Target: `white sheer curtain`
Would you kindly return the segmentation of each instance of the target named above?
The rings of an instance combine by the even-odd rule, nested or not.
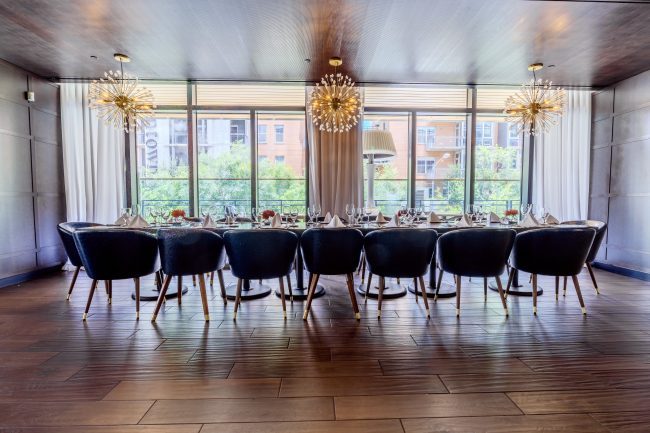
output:
[[[125,193],[124,176],[125,171],[124,150],[124,131],[104,124],[88,106],[88,83],[62,83],[61,88],[61,116],[65,189],[66,193],[67,221],[84,221],[102,223],[111,223],[115,221],[124,202]]]
[[[538,210],[541,206],[550,210],[551,214],[561,220],[586,219],[588,210],[590,154],[591,114],[591,91],[569,90],[567,94],[565,111],[560,121],[547,133],[535,138],[535,147],[533,165],[533,203]]]
[[[322,132],[313,123],[311,117],[307,113],[307,141],[309,148],[310,165],[309,170],[309,202],[320,204],[323,216],[328,212],[341,216],[345,216],[345,205],[351,203],[356,205],[363,203],[362,144],[362,120],[358,125],[347,132],[340,133]],[[313,87],[306,87],[307,104]]]

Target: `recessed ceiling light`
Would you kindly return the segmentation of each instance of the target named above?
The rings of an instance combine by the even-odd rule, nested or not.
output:
[[[96,60],[99,58],[95,55],[91,55],[90,58],[94,60]]]
[[[113,55],[115,60],[120,61],[118,62],[126,63],[130,62],[130,59],[128,55],[120,53],[116,53]]]

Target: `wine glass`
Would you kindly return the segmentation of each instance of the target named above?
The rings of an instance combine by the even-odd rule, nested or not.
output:
[[[368,207],[364,207],[363,210],[363,212],[367,222],[369,223],[370,221],[370,217],[372,213],[372,208]]]
[[[313,222],[315,214],[314,206],[312,205],[307,208],[306,212],[308,220],[307,221],[307,225],[313,224]]]
[[[291,225],[294,225],[297,221],[299,213],[299,211],[298,207],[292,207],[289,209],[290,221]]]
[[[170,211],[168,208],[161,208],[161,211],[160,216],[162,217],[163,221],[164,222],[168,222],[170,217],[171,212]]]
[[[149,209],[149,215],[152,219],[154,225],[156,225],[157,224],[158,210],[155,206],[151,206]]]
[[[311,206],[313,206],[313,209],[315,221],[318,225],[319,219],[320,214],[321,216],[321,207],[319,204],[315,204]]]
[[[354,204],[346,204],[345,210],[346,214],[348,217],[348,224],[353,224],[353,219],[355,212],[355,208]]]

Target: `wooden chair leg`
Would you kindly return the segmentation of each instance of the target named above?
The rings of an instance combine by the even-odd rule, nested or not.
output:
[[[163,281],[161,280],[159,272],[155,272],[154,276],[155,278],[155,283],[158,290],[160,291],[162,288]]]
[[[559,276],[555,276],[555,296],[557,302],[559,299]]]
[[[80,266],[77,266],[74,271],[72,279],[67,295],[66,300],[69,300],[74,287],[80,270]]]
[[[595,289],[597,293],[598,295],[599,293],[599,289],[597,283],[592,267],[590,263],[586,263],[586,266],[588,270],[593,283]]]
[[[533,307],[533,311],[534,315],[537,315],[537,274],[532,274],[532,289]]]
[[[514,270],[511,270],[511,271],[509,274],[505,292],[504,296],[507,300],[508,294],[509,296],[509,291],[513,281],[515,273]]]
[[[373,274],[369,272],[368,277],[368,279],[365,294],[364,302],[367,303],[368,299],[369,292],[371,285]]]
[[[284,285],[284,281],[282,277],[280,277],[279,280],[279,284],[283,314],[283,318],[285,319],[287,318],[286,307],[285,294]]]
[[[108,282],[107,280],[108,288],[108,303],[111,304],[112,304],[112,282],[110,279]]]
[[[179,307],[182,303],[182,293],[183,285],[182,280],[183,282],[183,277],[179,275],[178,277],[177,275],[177,292],[178,290],[177,300]]]
[[[437,302],[438,297],[440,288],[441,286],[442,278],[444,273],[442,269],[440,269],[439,272],[438,280],[437,282],[436,289],[434,297],[434,303]]]
[[[533,279],[532,273],[529,277],[529,284],[533,283],[532,282],[532,277]]]
[[[236,296],[234,310],[234,314],[233,319],[236,320],[238,310],[241,299],[242,283],[242,279],[238,279],[237,281]]]
[[[307,319],[310,311],[313,298],[317,285],[319,277],[319,274],[310,274],[310,283],[308,293],[307,301],[303,315],[303,320]]]
[[[484,277],[483,279],[484,293],[484,300],[487,301],[487,297],[488,283],[487,278]]]
[[[565,275],[563,283],[563,297],[567,296],[566,295],[567,283],[567,278]]]
[[[381,312],[383,297],[383,293],[385,285],[385,277],[381,276],[379,278],[378,303],[378,314],[377,316],[379,320],[381,317]]]
[[[290,302],[293,304],[294,299],[293,296],[291,279],[291,275],[290,273],[286,275],[287,280],[287,284],[289,293]]]
[[[202,303],[204,313],[204,317],[206,322],[210,320],[208,306],[208,301],[206,289],[205,278],[204,274],[199,274],[199,286]]]
[[[97,286],[98,282],[97,280],[93,280],[91,284],[91,286],[85,311],[83,314],[82,319],[84,321],[86,321],[87,317],[91,304],[93,296]]]
[[[223,276],[223,272],[220,268],[220,270],[217,270],[217,274],[219,282],[221,292],[221,296],[225,305],[227,305],[227,298],[225,285]]]
[[[135,293],[136,313],[136,320],[139,320],[140,304],[140,278],[139,277],[135,278],[134,277],[135,287]],[[111,290],[112,292],[112,287]]]
[[[459,276],[455,276],[456,284],[456,316],[459,317],[460,313],[460,309],[461,289],[461,284],[462,278]]]
[[[363,254],[362,257],[362,264],[361,279],[362,283],[365,279],[366,271],[366,265],[365,254]]]
[[[214,284],[214,279],[215,273],[213,270],[210,274],[210,286],[213,286]]]
[[[586,315],[586,310],[583,298],[581,292],[577,276],[575,275],[573,276],[572,277],[573,283],[578,297],[582,312],[583,315]]]
[[[154,312],[151,319],[152,322],[155,322],[158,314],[161,308],[165,298],[168,289],[172,279],[172,277],[168,275],[165,279],[162,286],[156,305]]]
[[[430,312],[428,300],[428,296],[426,291],[426,287],[424,283],[424,280],[422,276],[419,277],[420,288],[426,311],[427,318],[430,318]],[[416,292],[417,290],[417,283],[415,286]],[[416,300],[417,298],[417,293],[416,295]]]
[[[104,282],[105,287],[105,291],[108,296],[109,293],[109,282],[110,281],[106,280]]]
[[[413,278],[414,292],[415,299],[416,303],[419,303],[418,295],[417,291],[418,289],[418,285],[417,278]]]
[[[355,320],[360,320],[360,314],[359,309],[356,298],[354,287],[354,282],[353,275],[351,274],[347,274],[346,277],[349,294],[355,315]]]
[[[505,312],[505,316],[508,317],[509,315],[506,299],[505,298],[501,280],[499,276],[496,276],[495,278],[497,285],[499,295]]]
[[[197,284],[196,278],[196,275],[192,275],[192,284],[195,288]]]

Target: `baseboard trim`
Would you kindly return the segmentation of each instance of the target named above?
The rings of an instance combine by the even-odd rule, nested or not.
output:
[[[61,271],[62,267],[64,263],[61,264],[24,273],[0,279],[0,288],[2,288],[22,283],[54,272]]]
[[[593,267],[601,269],[610,272],[641,280],[646,281],[650,281],[650,273],[640,271],[622,267],[610,264],[599,262],[594,262]]]

